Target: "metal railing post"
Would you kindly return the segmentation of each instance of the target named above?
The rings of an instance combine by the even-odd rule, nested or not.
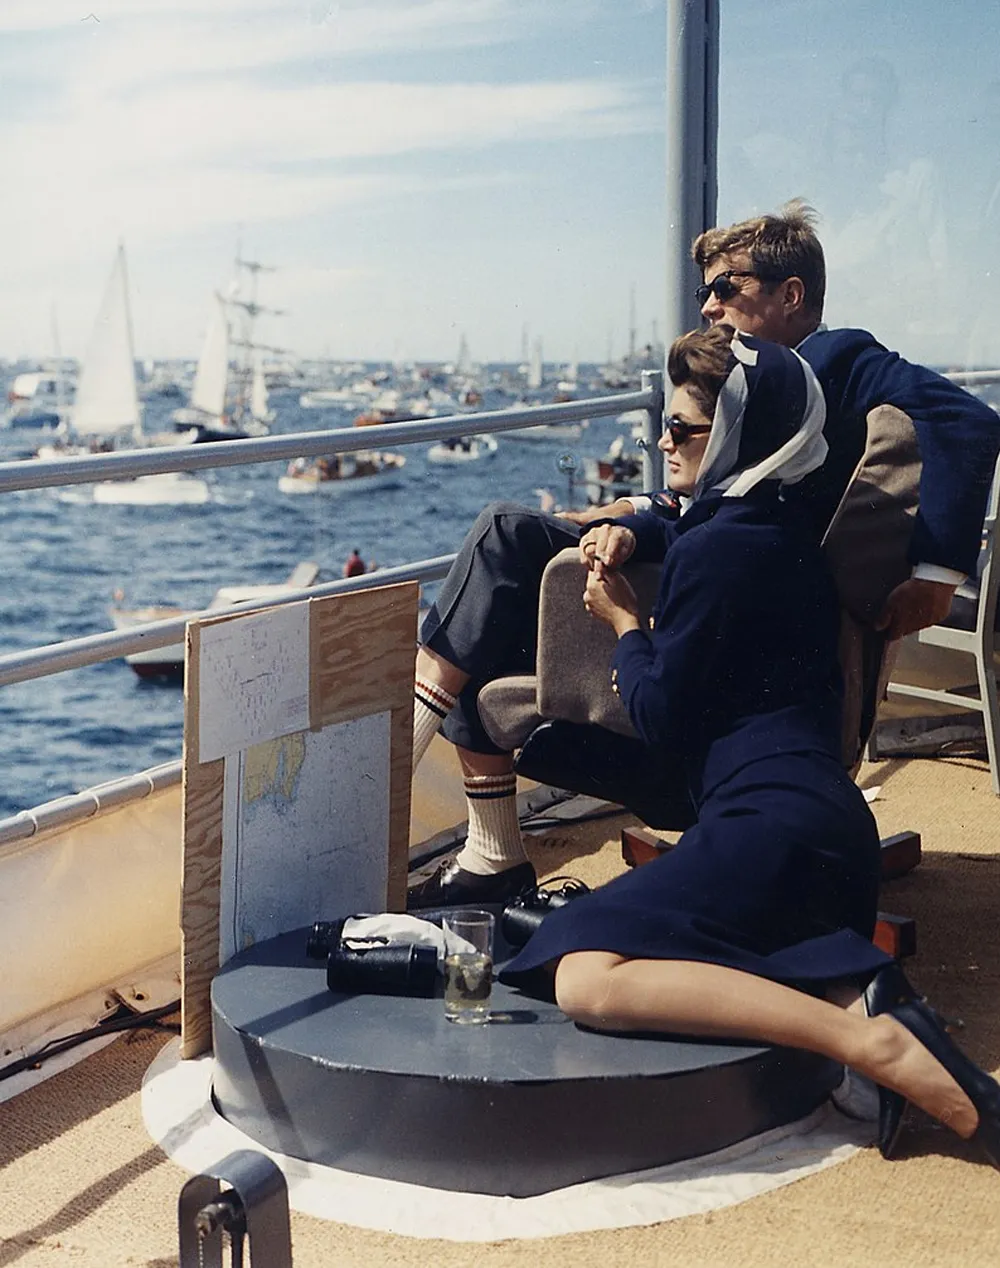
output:
[[[646,415],[641,442],[643,471],[643,488],[646,493],[663,489],[663,455],[658,446],[658,442],[662,434],[665,403],[664,388],[664,375],[662,371],[642,371],[642,387],[644,391],[653,391],[653,399],[645,411]]]
[[[700,324],[700,313],[693,290],[701,280],[689,252],[695,236],[715,223],[717,190],[719,0],[669,0],[667,20],[667,61],[666,84],[667,101],[666,210],[666,343]]]

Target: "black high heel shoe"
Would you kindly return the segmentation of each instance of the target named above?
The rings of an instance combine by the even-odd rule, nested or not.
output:
[[[869,1018],[891,1012],[902,1004],[917,1000],[918,996],[903,972],[898,962],[894,960],[877,972],[863,992],[863,997],[866,1013]],[[878,1085],[879,1106],[877,1142],[882,1157],[889,1160],[895,1153],[902,1130],[903,1119],[907,1101],[902,1094]]]
[[[919,1000],[912,1000],[889,1010],[890,1015],[907,1029],[949,1073],[976,1109],[979,1121],[971,1140],[977,1143],[995,1168],[1000,1169],[1000,1084],[962,1053],[949,1037],[942,1020],[933,1010]]]

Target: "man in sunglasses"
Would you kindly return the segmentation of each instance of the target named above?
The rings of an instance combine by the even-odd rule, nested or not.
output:
[[[818,533],[826,534],[858,465],[881,428],[881,461],[897,477],[890,496],[907,511],[906,546],[912,573],[898,579],[876,610],[863,613],[890,640],[939,622],[948,615],[954,590],[975,568],[989,488],[1000,443],[1000,424],[993,409],[931,370],[906,362],[863,331],[821,329],[825,284],[823,251],[813,227],[814,215],[804,203],[794,201],[777,213],[706,231],[693,243],[692,254],[705,279],[696,291],[703,317],[796,349],[813,368],[825,391],[828,415],[825,433],[831,453],[822,470],[801,485],[800,495],[815,516]],[[877,518],[869,515],[866,548],[876,546]]]
[[[815,371],[826,396],[828,459],[792,492],[811,515],[832,566],[844,610],[842,657],[845,676],[845,755],[859,759],[874,722],[887,662],[885,652],[894,639],[947,619],[956,586],[975,571],[989,489],[1000,444],[1000,420],[990,407],[938,374],[902,359],[861,329],[827,330],[821,326],[825,288],[825,264],[811,209],[797,200],[778,212],[702,233],[691,250],[705,281],[696,291],[703,317],[796,349]]]

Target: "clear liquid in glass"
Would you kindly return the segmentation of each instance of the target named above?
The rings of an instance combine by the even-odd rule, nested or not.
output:
[[[493,965],[490,955],[479,952],[466,952],[448,955],[445,960],[445,978],[444,1001],[446,1019],[461,1024],[481,1024],[488,1020]]]

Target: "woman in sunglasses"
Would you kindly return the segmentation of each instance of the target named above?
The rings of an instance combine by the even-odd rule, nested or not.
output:
[[[879,865],[878,831],[861,793],[843,769],[839,755],[838,602],[821,553],[782,491],[817,468],[825,457],[823,395],[810,368],[790,349],[718,326],[681,337],[670,350],[671,422],[662,444],[683,510],[673,519],[649,512],[593,527],[580,542],[589,567],[584,605],[618,634],[611,679],[653,761],[654,778],[688,802],[693,822],[670,853],[551,913],[502,974],[503,980],[529,989],[540,968],[553,965],[556,1000],[570,1017],[592,1028],[746,1039],[813,1051],[859,1071],[880,1086],[879,1144],[886,1157],[895,1149],[907,1099],[979,1144],[1000,1167],[1000,1085],[964,1057],[891,960],[873,945]],[[627,558],[664,561],[651,629],[642,628],[634,593],[617,568]]]

